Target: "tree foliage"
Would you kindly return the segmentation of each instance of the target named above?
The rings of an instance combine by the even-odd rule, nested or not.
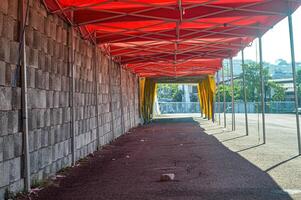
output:
[[[158,87],[157,93],[158,95],[158,100],[161,102],[181,102],[182,100],[183,95],[183,91],[179,89],[177,84],[160,84]]]
[[[257,63],[250,63],[243,66],[245,71],[245,81],[246,89],[247,101],[251,102],[260,100],[261,90],[260,67]],[[283,101],[285,97],[285,90],[278,84],[270,80],[272,79],[268,72],[268,68],[264,68],[263,71],[264,82],[265,94],[265,101],[269,100],[278,101]],[[241,73],[234,82],[234,96],[235,100],[243,100],[244,96],[243,79],[243,74]],[[226,97],[226,101],[231,101],[231,88],[230,84],[225,84],[225,86],[219,85],[218,89],[221,93],[221,101],[223,101],[223,92],[225,89]],[[300,74],[300,84],[301,82],[301,72]]]

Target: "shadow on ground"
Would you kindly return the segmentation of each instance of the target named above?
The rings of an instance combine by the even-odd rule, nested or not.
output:
[[[35,199],[87,199],[110,200],[189,200],[193,199],[212,200],[270,200],[287,200],[292,198],[283,191],[269,175],[236,153],[231,151],[227,148],[213,136],[206,134],[199,124],[191,118],[165,120],[156,120],[152,123],[132,130],[130,134],[124,135],[112,144],[97,152],[83,164],[72,169],[67,177],[61,180],[58,186],[52,186],[40,191]],[[176,180],[169,182],[159,182],[161,173],[175,173]]]

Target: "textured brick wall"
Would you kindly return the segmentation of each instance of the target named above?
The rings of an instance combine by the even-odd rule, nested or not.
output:
[[[71,165],[72,153],[71,145],[72,129],[71,114],[72,110],[71,79],[71,67],[69,60],[71,50],[70,27],[55,15],[48,15],[44,7],[39,0],[30,0],[30,7],[26,32],[26,47],[28,66],[28,100],[30,159],[32,180],[39,180],[47,177],[62,168]],[[82,40],[79,35],[75,34],[73,39],[74,47],[74,67],[75,73],[74,114],[75,120],[74,124],[76,159],[84,157],[97,149],[97,144],[104,145],[111,141],[130,129],[139,123],[138,108],[138,92],[137,77],[125,70],[121,70],[119,65],[115,63],[105,56],[98,49],[95,57],[95,47],[90,42]],[[18,58],[19,39],[18,16],[18,0],[1,0],[0,7],[0,199],[2,199],[6,189],[15,192],[22,190],[24,183],[22,176],[22,136],[20,75],[16,69]]]

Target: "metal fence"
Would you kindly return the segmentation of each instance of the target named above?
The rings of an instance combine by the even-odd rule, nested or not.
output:
[[[161,114],[165,114],[180,113],[200,113],[200,106],[199,102],[158,102],[159,106],[159,111],[160,109]]]
[[[199,102],[158,102],[160,114],[184,113],[200,113],[200,106]],[[277,102],[266,102],[265,105],[265,112],[268,113],[293,113],[295,109],[294,106],[294,102],[292,101],[281,101]],[[259,102],[249,102],[248,101],[247,106],[248,113],[256,113],[261,112],[261,103]],[[236,101],[235,104],[235,113],[244,113],[244,103],[241,101]],[[232,112],[232,106],[231,102],[226,102],[226,110],[227,114]],[[221,102],[220,105],[220,111],[224,113],[223,106],[223,102]],[[216,101],[215,106],[215,112],[218,113],[218,104]]]
[[[275,101],[271,102],[265,102],[265,112],[268,113],[293,113],[295,109],[295,106],[294,101]],[[261,112],[261,102],[248,102],[247,105],[247,109],[248,113],[256,113]],[[235,108],[235,113],[244,113],[244,104],[242,101],[238,102],[236,100],[234,110]],[[232,103],[230,102],[226,102],[226,111],[227,113],[231,113],[232,111]],[[223,103],[222,101],[220,104],[220,111],[223,112],[224,112]],[[215,103],[215,112],[218,113],[218,103]]]

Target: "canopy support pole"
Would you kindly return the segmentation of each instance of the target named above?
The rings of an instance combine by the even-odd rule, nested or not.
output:
[[[227,124],[226,123],[226,99],[225,84],[225,78],[224,74],[225,76],[224,70],[224,66],[222,69],[222,75],[223,89],[223,104],[224,118],[224,127],[225,129]]]
[[[74,166],[76,161],[76,146],[75,142],[76,140],[75,129],[76,131],[75,122],[75,103],[74,99],[75,89],[75,69],[74,60],[75,54],[74,41],[73,43],[74,37],[74,30],[72,26],[71,25],[69,29],[70,31],[70,39],[69,37],[70,43],[70,52],[69,56],[70,62],[69,60],[70,74],[70,84],[71,88],[70,95],[71,117],[71,148],[72,154],[71,152],[72,157],[72,161],[71,162],[72,166]],[[71,12],[71,17],[73,21],[73,12]]]
[[[218,96],[218,116],[219,120],[218,118],[218,124],[221,125],[221,115],[220,114],[221,110],[220,107],[221,109],[220,104],[220,96],[219,81],[219,76],[220,74],[218,70],[217,73],[217,87],[218,91],[217,89],[218,94],[217,92]]]
[[[212,122],[215,123],[215,101],[216,103],[215,93],[211,95],[213,95],[213,100],[211,110],[212,108]]]
[[[208,91],[207,98],[207,119],[210,120],[210,95]]]
[[[122,80],[122,73],[123,75],[122,70],[123,72],[122,67],[123,66],[119,65],[120,69],[120,97],[121,113],[121,125],[122,133],[120,134],[124,134],[125,133],[125,129],[124,114],[124,109],[123,111],[124,107],[123,100]]]
[[[110,141],[114,141],[115,137],[114,118],[113,109],[112,94],[112,90],[111,75],[112,71],[111,73],[111,67],[113,67],[113,63],[112,58],[110,58],[108,68],[108,74],[109,88],[109,92],[108,90],[109,94],[108,93],[109,97],[109,104],[110,108],[109,110],[111,113],[110,114],[112,126],[111,125],[112,131],[111,129],[112,133],[112,140]]]
[[[97,45],[95,45],[94,50],[94,73],[95,89],[94,87],[95,93],[95,106],[96,124],[96,146],[97,149],[98,151],[102,143],[100,142],[99,125],[99,117],[98,100],[98,86],[99,82],[98,75],[99,77],[98,68],[98,64],[97,60],[98,56],[97,51]]]
[[[298,106],[299,108],[298,101],[298,91],[296,77],[296,67],[295,56],[294,39],[293,26],[291,13],[288,17],[289,30],[290,40],[291,59],[292,63],[293,82],[294,88],[295,106],[296,122],[297,128],[298,146],[299,155],[301,155],[301,149],[300,132],[300,126],[299,115]]]
[[[22,46],[21,53],[22,60],[21,69],[21,89],[22,111],[22,121],[23,143],[23,154],[24,166],[23,170],[24,180],[24,187],[25,191],[29,192],[31,188],[30,171],[30,160],[29,145],[28,124],[28,103],[27,82],[27,68],[26,53],[26,49],[25,34],[27,9],[28,9],[25,4],[23,0],[19,0],[20,12],[20,18],[21,16],[20,23],[20,32],[21,30],[19,39]]]
[[[243,84],[244,100],[244,105],[245,119],[245,123],[246,133],[247,137],[249,135],[248,120],[247,102],[247,94],[245,80],[246,76],[245,78],[245,65],[244,54],[244,50],[241,51],[242,55],[242,66],[243,80]]]
[[[231,56],[230,61],[230,67],[231,83],[231,90],[232,106],[232,131],[235,131],[235,110],[234,105],[235,107],[234,102],[234,88],[233,73],[233,59]]]
[[[260,35],[259,40],[259,48],[260,66],[260,77],[261,83],[260,81],[261,91],[261,101],[262,115],[262,119],[263,137],[263,144],[267,143],[266,142],[266,135],[265,118],[265,89],[264,85],[263,68],[263,64],[262,47],[262,38]]]

